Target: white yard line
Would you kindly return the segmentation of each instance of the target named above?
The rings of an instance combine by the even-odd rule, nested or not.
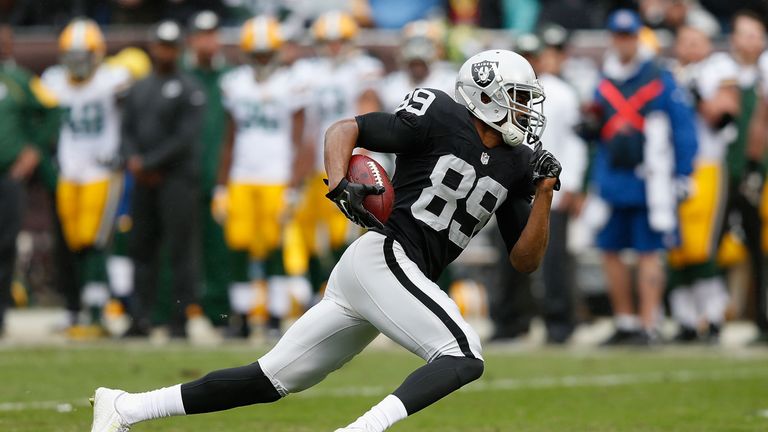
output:
[[[518,379],[511,378],[507,379],[482,380],[461,389],[462,392],[509,391],[537,389],[549,389],[583,387],[610,387],[639,384],[700,382],[705,381],[719,381],[761,378],[768,378],[768,368],[754,369],[720,370],[716,371],[696,371],[682,370],[658,372],[594,375],[569,375],[557,377],[542,377]],[[383,396],[392,390],[392,386],[351,386],[310,390],[292,396],[296,398],[349,397]],[[76,408],[89,406],[87,397],[69,401],[0,402],[0,412],[41,410],[46,411],[69,412]]]
[[[543,377],[520,379],[506,379],[484,380],[479,381],[462,388],[460,392],[477,392],[507,390],[548,389],[582,387],[610,387],[637,384],[648,384],[666,382],[681,383],[699,381],[722,381],[736,379],[743,379],[768,377],[768,369],[725,370],[700,372],[684,370],[630,374],[585,375],[569,375],[557,377]],[[391,391],[392,387],[375,386],[361,387],[347,387],[311,390],[298,394],[297,397],[321,397],[326,396],[349,397],[383,395]]]

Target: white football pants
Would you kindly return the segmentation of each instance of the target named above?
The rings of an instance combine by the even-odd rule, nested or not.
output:
[[[482,359],[479,337],[462,317],[456,304],[409,259],[399,243],[378,233],[368,232],[355,241],[345,252],[331,274],[324,298],[292,325],[274,348],[259,360],[262,370],[282,395],[307,389],[321,381],[331,372],[339,368],[365,348],[380,332],[428,362],[442,356],[472,357]]]

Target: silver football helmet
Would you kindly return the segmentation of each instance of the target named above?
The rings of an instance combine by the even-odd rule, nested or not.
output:
[[[539,83],[531,65],[520,55],[508,50],[488,50],[477,54],[468,59],[461,67],[456,82],[456,100],[467,107],[472,114],[489,126],[501,133],[506,144],[514,146],[524,143],[533,146],[537,144],[545,127],[546,119],[543,113],[544,90]]]

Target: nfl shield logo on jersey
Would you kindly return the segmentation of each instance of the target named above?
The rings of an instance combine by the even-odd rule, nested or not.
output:
[[[492,62],[487,60],[476,63],[472,65],[472,75],[475,82],[481,87],[485,87],[491,83],[495,77],[495,70],[494,66],[498,68],[498,62]]]
[[[486,152],[483,152],[481,155],[481,162],[483,165],[487,165],[489,161],[490,157],[489,156]]]

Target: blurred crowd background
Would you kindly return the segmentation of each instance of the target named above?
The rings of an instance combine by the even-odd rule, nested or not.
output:
[[[481,49],[512,49],[529,59],[546,93],[544,145],[563,163],[562,188],[553,201],[550,246],[542,268],[531,276],[513,271],[492,221],[438,281],[469,318],[492,323],[487,338],[500,342],[523,340],[537,321],[543,323],[546,343],[567,344],[579,326],[612,316],[612,334],[602,344],[650,346],[665,342],[717,344],[724,324],[749,321],[755,344],[768,346],[768,327],[764,251],[768,250],[768,193],[763,189],[768,131],[768,55],[766,51],[766,1],[626,0],[327,0],[167,0],[60,1],[0,0],[0,335],[25,334],[13,322],[14,310],[58,308],[65,311],[49,330],[70,338],[147,337],[160,330],[171,337],[273,338],[320,297],[338,255],[359,233],[323,195],[322,134],[333,121],[372,111],[395,111],[406,94],[421,86],[453,93],[457,66]],[[390,155],[371,154],[393,175],[397,166]]]

